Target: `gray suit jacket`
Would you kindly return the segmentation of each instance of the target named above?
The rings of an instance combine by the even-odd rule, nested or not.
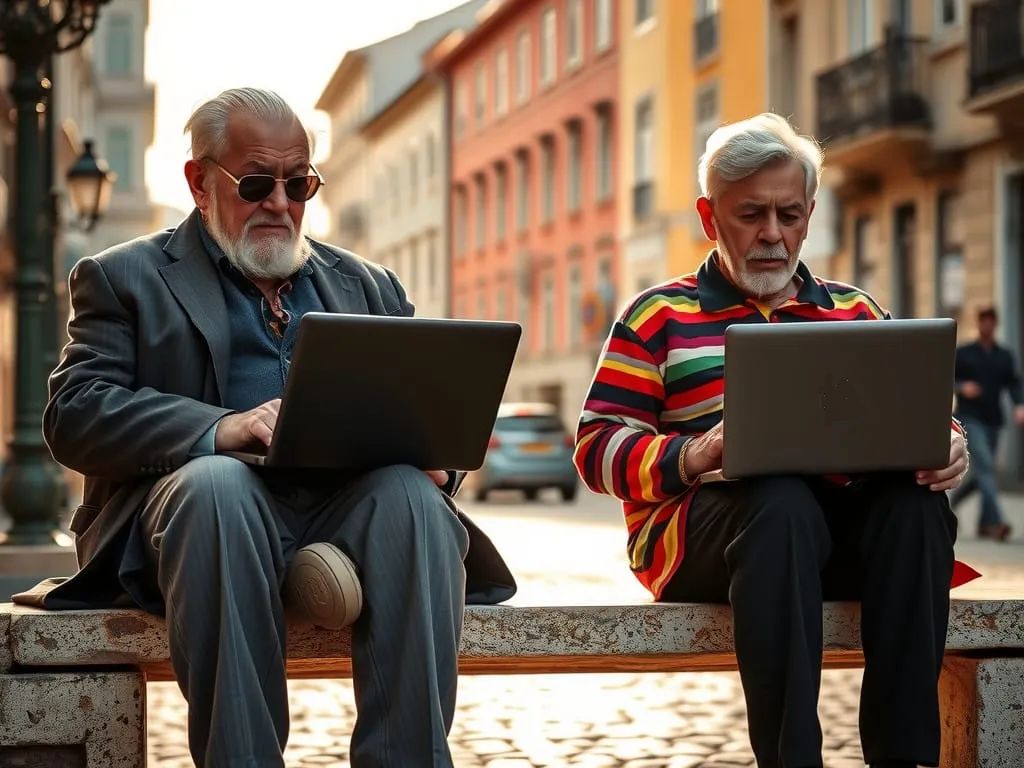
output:
[[[44,435],[56,461],[86,476],[83,501],[72,518],[80,571],[70,579],[50,579],[13,599],[17,602],[55,609],[122,605],[130,602],[118,578],[132,521],[157,478],[183,466],[198,438],[230,410],[223,407],[231,355],[227,311],[215,265],[201,242],[197,210],[176,228],[121,244],[77,264],[69,278],[73,313],[69,326],[70,340],[50,381],[50,398],[44,414]],[[411,315],[414,310],[393,272],[341,249],[313,241],[312,280],[328,312]],[[497,603],[514,595],[515,581],[491,541],[448,499],[470,532],[470,549],[466,559],[468,601]]]

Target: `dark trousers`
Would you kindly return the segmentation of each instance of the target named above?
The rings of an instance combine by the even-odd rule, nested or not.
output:
[[[698,489],[687,516],[684,559],[661,599],[684,602],[730,602],[733,611],[737,659],[747,705],[750,737],[759,768],[802,768],[821,765],[822,735],[816,709],[821,675],[823,600],[861,600],[865,671],[861,695],[860,730],[865,759],[872,764],[891,759],[937,766],[940,734],[937,686],[945,644],[956,525],[946,495],[918,486],[910,473],[869,476],[851,487],[832,487],[819,480],[785,476],[709,484]]]

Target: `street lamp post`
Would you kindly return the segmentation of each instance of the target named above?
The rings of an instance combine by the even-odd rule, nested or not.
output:
[[[10,88],[16,111],[16,141],[14,206],[16,323],[14,424],[7,463],[0,484],[0,500],[13,521],[5,543],[15,545],[51,544],[58,525],[62,499],[57,467],[43,441],[41,429],[48,371],[56,341],[52,319],[53,270],[52,253],[45,240],[50,230],[48,193],[51,180],[45,177],[52,146],[44,146],[40,122],[50,84],[43,71],[50,56],[78,47],[94,29],[100,6],[110,0],[0,0],[0,51],[14,62],[14,77]]]

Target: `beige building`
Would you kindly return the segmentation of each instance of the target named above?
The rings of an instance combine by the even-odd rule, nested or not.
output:
[[[773,99],[791,106],[797,124],[813,131],[826,147],[826,184],[835,192],[841,213],[835,219],[838,243],[829,273],[866,288],[897,317],[946,315],[959,319],[962,340],[974,335],[974,314],[981,305],[996,304],[1002,312],[1002,335],[1019,359],[1024,349],[1024,269],[1024,161],[1021,129],[1024,125],[1024,0],[772,0],[769,38],[779,55],[773,57]],[[1020,447],[1011,444],[1007,462],[1017,480],[1024,478]]]
[[[425,74],[365,125],[361,132],[366,144],[367,157],[372,173],[369,224],[371,235],[371,259],[396,271],[420,316],[440,317],[448,314],[448,290],[446,206],[448,175],[444,144],[446,112],[446,96],[444,82]]]
[[[443,14],[419,22],[406,32],[345,54],[315,105],[329,115],[331,142],[328,157],[318,166],[326,182],[321,194],[328,212],[327,241],[369,257],[380,251],[394,255],[394,238],[387,232],[379,233],[389,245],[380,250],[372,241],[371,221],[388,221],[370,207],[375,204],[374,182],[383,170],[387,174],[389,170],[376,167],[364,127],[390,108],[417,83],[423,72],[422,58],[436,42],[454,30],[472,25],[484,0],[471,0]],[[408,159],[393,169],[395,177],[386,183],[396,185],[399,201],[404,187],[408,197],[410,165]],[[436,162],[446,168],[445,142],[438,133]],[[421,149],[425,166],[425,144]]]

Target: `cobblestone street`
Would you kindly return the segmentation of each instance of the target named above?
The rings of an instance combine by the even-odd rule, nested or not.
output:
[[[734,672],[670,674],[612,674],[462,677],[459,687],[459,704],[450,740],[458,768],[532,768],[566,766],[593,768],[691,768],[752,765],[740,679]],[[582,493],[578,503],[567,507],[547,498],[538,504],[523,504],[513,495],[489,504],[467,505],[467,511],[495,540],[521,583],[516,604],[616,604],[648,600],[646,594],[628,572],[621,558],[622,536],[617,506],[605,499]],[[291,681],[292,726],[286,758],[289,768],[312,766],[347,767],[348,743],[355,716],[351,681]],[[1017,534],[1013,543],[999,545],[972,539],[976,508],[969,504],[961,514],[961,537],[957,554],[986,574],[984,578],[955,592],[956,596],[993,597],[1024,593],[1024,497],[1009,498],[1006,510]],[[826,768],[863,768],[856,717],[862,670],[825,670],[820,705]],[[187,749],[184,702],[173,682],[150,685],[149,734],[150,765],[165,768],[191,767]],[[579,555],[566,555],[560,548],[572,540]]]

